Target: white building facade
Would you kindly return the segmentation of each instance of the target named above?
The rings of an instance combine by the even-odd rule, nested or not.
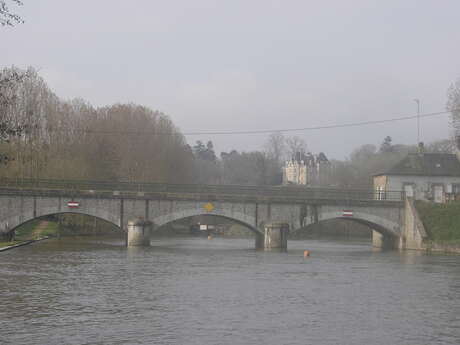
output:
[[[286,185],[290,184],[312,186],[323,186],[329,183],[331,171],[331,165],[324,153],[316,155],[309,153],[305,154],[299,152],[290,160],[286,161],[283,170],[283,184]]]
[[[422,200],[440,203],[456,200],[460,198],[460,153],[455,154],[435,153],[414,153],[407,156],[393,167],[384,173],[374,175],[374,187],[378,199],[385,199],[389,191],[404,191],[406,196],[412,197],[416,200]]]

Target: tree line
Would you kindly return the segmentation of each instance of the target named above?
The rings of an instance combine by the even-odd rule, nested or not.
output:
[[[167,115],[147,107],[135,104],[118,104],[102,107],[95,107],[82,99],[62,100],[52,91],[34,68],[22,69],[11,67],[0,69],[0,178],[33,179],[76,179],[114,181],[260,185],[278,184],[280,179],[284,139],[275,133],[268,140],[266,150],[249,152],[238,152],[234,150],[217,155],[214,151],[213,143],[198,141],[192,146],[187,144],[185,138]]]
[[[193,165],[193,157],[189,151],[184,138],[167,115],[136,104],[116,104],[109,106],[96,108],[81,99],[65,101],[56,96],[33,68],[23,70],[13,67],[0,70],[0,147],[2,167],[0,177],[19,178],[79,179],[121,181],[192,182],[193,178],[189,167]]]
[[[269,136],[262,149],[248,152],[229,151],[216,154],[212,141],[197,141],[192,145],[188,145],[183,135],[166,114],[137,104],[118,104],[102,107],[95,107],[82,99],[62,100],[52,92],[42,77],[32,67],[25,70],[12,67],[0,70],[0,177],[24,179],[81,179],[90,180],[249,185],[280,185],[284,161],[294,156],[296,152],[308,153],[308,147],[304,139],[299,137],[286,137],[277,131]],[[331,160],[331,170],[330,187],[367,188],[372,187],[372,176],[389,168],[408,153],[417,150],[416,146],[393,144],[391,137],[386,136],[379,147],[368,143],[354,150],[346,160]],[[426,152],[454,152],[452,140],[444,140],[427,145]],[[460,108],[460,80],[449,91],[448,108]],[[460,128],[459,111],[452,111],[452,122],[454,129]]]

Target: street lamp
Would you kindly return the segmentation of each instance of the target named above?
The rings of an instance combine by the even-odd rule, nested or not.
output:
[[[417,144],[421,143],[420,142],[420,100],[418,99],[414,99],[414,100],[417,104]]]

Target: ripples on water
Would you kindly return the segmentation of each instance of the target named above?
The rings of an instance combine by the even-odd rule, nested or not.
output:
[[[154,240],[150,248],[124,248],[121,241],[104,239],[77,239],[54,240],[0,253],[0,344],[262,344],[266,345],[311,344],[318,345],[363,344],[460,344],[460,256],[423,255],[416,252],[373,252],[369,243],[313,241],[290,241],[288,253],[258,252],[253,250],[254,240],[232,239],[175,238]],[[303,259],[303,249],[310,249],[312,257]]]

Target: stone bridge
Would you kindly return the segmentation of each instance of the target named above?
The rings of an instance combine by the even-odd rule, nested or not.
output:
[[[243,225],[252,230],[256,236],[256,248],[286,248],[286,231],[296,231],[312,224],[331,219],[342,218],[366,224],[374,230],[374,245],[401,247],[404,228],[404,209],[403,194],[399,192],[387,192],[385,200],[376,200],[373,191],[353,190],[319,189],[299,187],[272,187],[156,184],[138,183],[110,183],[75,181],[60,181],[46,180],[30,181],[0,180],[0,234],[9,233],[21,224],[42,216],[64,213],[78,213],[96,217],[112,223],[126,231],[131,230],[135,233],[134,237],[145,236],[146,224],[151,223],[155,228],[183,218],[201,215],[214,215],[230,219]],[[129,223],[133,218],[138,221]]]

